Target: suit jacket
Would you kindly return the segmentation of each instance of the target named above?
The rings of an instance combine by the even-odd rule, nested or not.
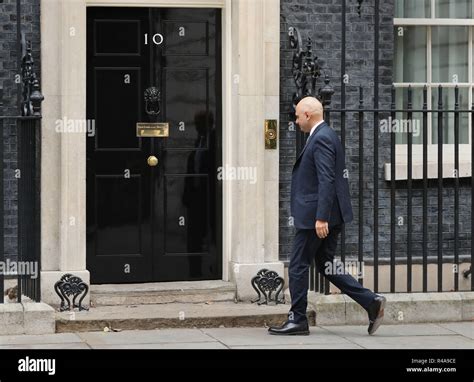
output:
[[[350,198],[348,180],[344,177],[345,161],[343,149],[337,134],[326,123],[322,122],[308,139],[306,144],[296,161],[293,168],[291,190],[291,213],[293,217],[295,228],[300,229],[314,229],[316,220],[321,220],[329,222],[329,226],[350,222],[353,218],[352,208]]]

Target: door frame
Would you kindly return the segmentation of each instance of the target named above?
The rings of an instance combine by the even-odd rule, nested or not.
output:
[[[89,283],[89,274],[86,267],[86,182],[85,159],[86,155],[85,134],[60,134],[55,131],[56,122],[65,118],[84,121],[86,114],[86,10],[87,6],[176,7],[209,7],[222,9],[222,166],[255,166],[258,175],[256,183],[224,178],[222,186],[222,268],[223,280],[239,282],[245,280],[244,294],[248,292],[249,299],[254,292],[247,280],[247,270],[253,274],[257,267],[276,268],[283,274],[282,264],[278,259],[279,150],[265,150],[264,119],[279,119],[280,0],[76,0],[41,0],[41,80],[44,95],[42,129],[43,175],[41,186],[42,198],[41,214],[42,284],[42,299],[55,301],[54,284],[64,272],[72,272]]]

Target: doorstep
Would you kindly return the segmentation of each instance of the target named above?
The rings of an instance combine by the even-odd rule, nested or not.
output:
[[[154,304],[118,306],[103,306],[92,308],[88,311],[74,312],[56,312],[56,333],[69,332],[110,331],[133,330],[149,330],[169,328],[182,328],[257,327],[276,325],[283,323],[287,318],[289,306],[284,304],[272,305],[261,305],[246,303],[225,302],[189,303]],[[309,311],[310,324],[315,325],[314,313]]]
[[[234,283],[218,280],[212,280],[208,281],[161,282],[155,283],[125,284],[111,284],[91,285],[90,290],[91,307],[109,306],[120,305],[124,306],[133,305],[153,305],[175,303],[196,303],[221,302],[223,301],[234,302],[236,295],[236,287]]]

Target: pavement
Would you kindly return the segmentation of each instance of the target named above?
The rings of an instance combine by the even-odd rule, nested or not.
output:
[[[195,349],[474,349],[474,322],[433,323],[396,325],[382,325],[373,337],[367,334],[367,325],[359,326],[312,326],[310,336],[278,336],[268,335],[266,327],[238,328],[192,328],[145,330],[128,330],[67,333],[61,333],[42,335],[12,335],[0,336],[0,349]]]

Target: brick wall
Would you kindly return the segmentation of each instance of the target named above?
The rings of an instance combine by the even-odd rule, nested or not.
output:
[[[17,85],[15,81],[15,76],[18,72],[17,67],[17,54],[16,43],[17,39],[16,24],[16,0],[0,0],[0,95],[4,95],[0,99],[1,106],[0,115],[5,116],[14,116],[19,114],[17,103]],[[17,252],[17,181],[13,175],[17,166],[17,151],[16,128],[15,122],[10,120],[4,120],[3,125],[4,173],[4,223],[5,253],[7,257],[16,258]],[[38,79],[40,74],[39,65],[40,33],[40,0],[21,0],[21,16],[22,29],[26,34],[27,39],[32,42],[35,69]]]
[[[295,229],[289,225],[291,172],[295,157],[295,132],[289,129],[292,96],[295,88],[291,72],[293,52],[289,44],[288,27],[295,26],[300,30],[303,40],[309,35],[313,40],[313,52],[319,59],[323,75],[327,74],[335,91],[331,106],[338,109],[341,105],[341,0],[281,0],[281,80],[280,91],[281,95],[280,154],[280,260],[288,261],[291,250]],[[358,108],[359,84],[364,87],[364,106],[371,109],[374,105],[373,88],[374,72],[374,0],[365,0],[362,5],[360,18],[357,11],[357,1],[346,0],[346,73],[349,77],[349,82],[346,86],[346,108]],[[358,256],[359,196],[359,135],[357,114],[348,114],[346,120],[346,166],[349,172],[349,180],[355,220],[346,226],[346,255]],[[392,82],[394,0],[380,1],[379,66],[379,108],[390,108],[390,89]],[[364,172],[363,190],[364,258],[373,258],[374,219],[373,185],[374,157],[373,135],[374,129],[373,114],[368,114],[364,124]],[[379,177],[379,257],[386,258],[390,256],[390,184],[383,180],[383,163],[390,162],[390,135],[386,133],[379,134]],[[471,216],[470,179],[460,179],[460,255],[470,255]],[[454,239],[454,192],[452,180],[446,180],[443,195],[444,202],[443,211],[443,255],[453,255]],[[396,243],[396,256],[402,260],[406,257],[407,227],[407,202],[406,182],[397,182],[396,205],[396,216],[403,218],[404,225],[397,226]],[[413,256],[421,256],[422,224],[422,182],[414,182],[412,220]],[[428,240],[429,256],[437,256],[437,183],[431,180],[429,188],[428,209],[429,235]],[[331,126],[340,134],[340,118],[334,114],[331,118]],[[323,78],[319,79],[318,88],[323,84]],[[388,118],[387,114],[379,118]]]

